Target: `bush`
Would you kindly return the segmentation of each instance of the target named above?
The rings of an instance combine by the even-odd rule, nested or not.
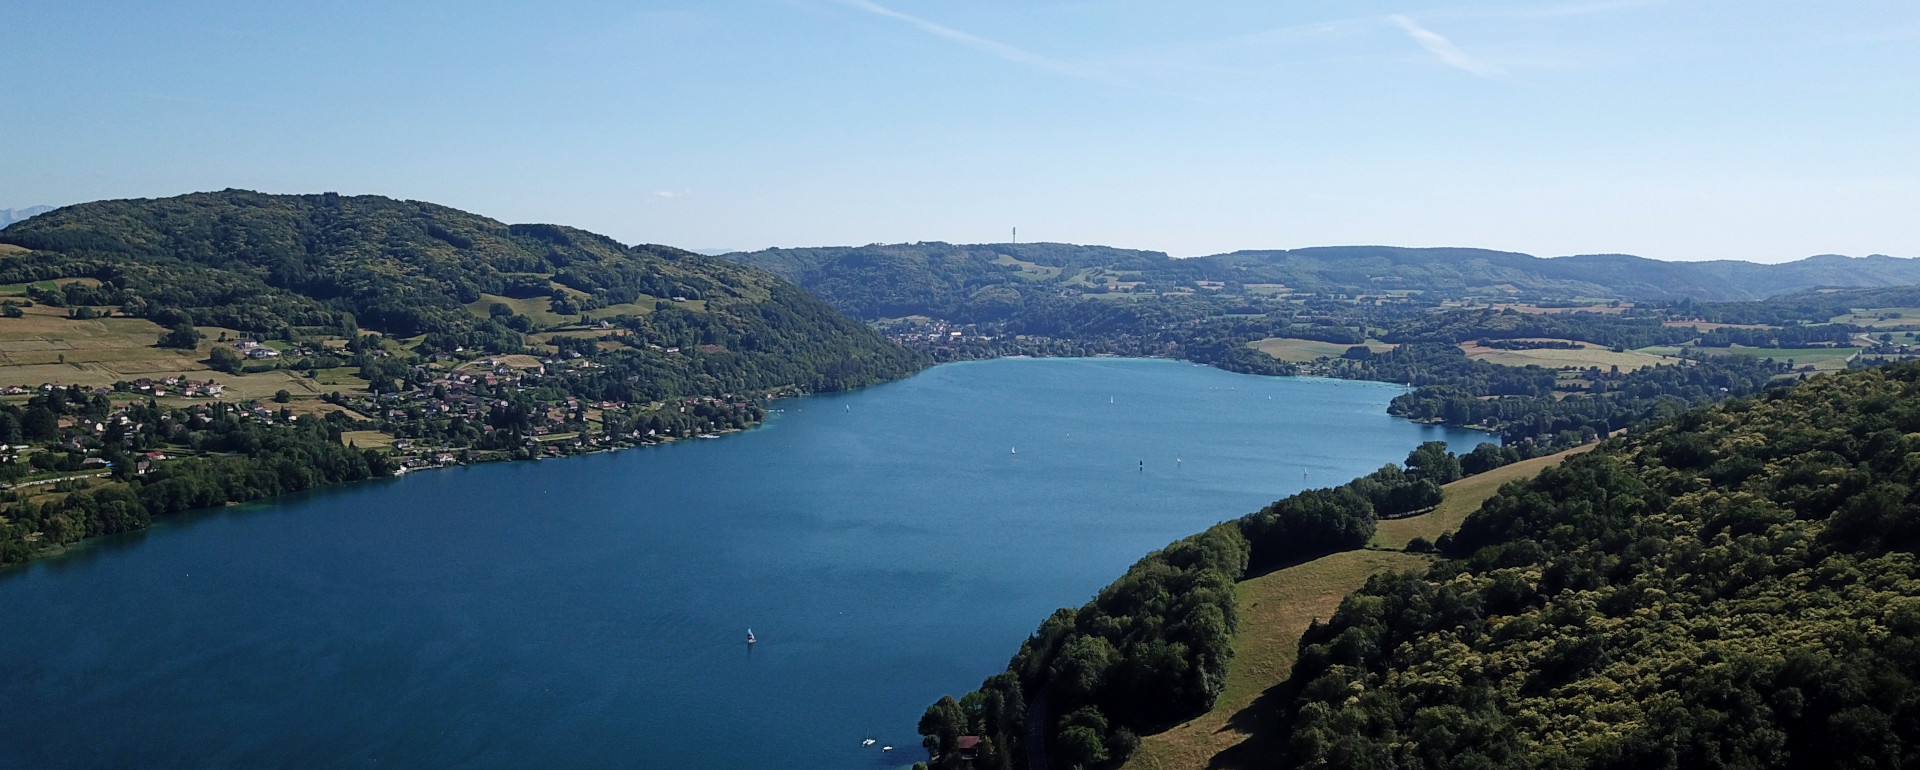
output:
[[[182,322],[177,324],[157,341],[156,345],[160,347],[184,349],[192,349],[196,348],[204,336],[188,322]]]
[[[216,346],[212,350],[207,363],[214,370],[237,375],[241,372],[245,361],[235,352],[226,346]]]

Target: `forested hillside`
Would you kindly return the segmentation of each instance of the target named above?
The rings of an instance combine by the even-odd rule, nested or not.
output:
[[[1291,684],[1296,690],[1282,766],[1438,768],[1553,767],[1904,767],[1920,760],[1920,465],[1920,364],[1833,375],[1687,414],[1638,436],[1616,440],[1491,498],[1443,547],[1449,557],[1426,574],[1378,577],[1305,637]]]
[[[1162,253],[1066,244],[959,245],[936,243],[785,249],[725,255],[742,263],[762,267],[792,281],[849,314],[865,320],[921,315],[967,322],[1000,321],[1059,296],[1061,290],[1054,285],[1093,288],[1086,275],[1111,271],[1147,271],[1157,275],[1178,272],[1182,264]],[[1188,280],[1204,276],[1196,272]]]
[[[511,225],[434,204],[370,196],[276,195],[230,190],[169,198],[93,202],[51,211],[0,232],[0,242],[36,251],[0,260],[0,284],[72,278],[96,279],[98,286],[67,284],[60,296],[42,296],[42,301],[115,308],[172,327],[186,322],[272,336],[327,331],[350,337],[359,327],[398,337],[425,335],[423,353],[466,349],[499,353],[520,352],[524,333],[583,320],[624,319],[639,347],[686,347],[688,354],[661,362],[691,372],[745,368],[750,375],[722,377],[741,389],[799,385],[815,390],[869,384],[915,368],[915,357],[775,276],[722,260],[664,246],[626,246],[603,236],[557,225]],[[704,362],[692,347],[716,344],[727,354]]]

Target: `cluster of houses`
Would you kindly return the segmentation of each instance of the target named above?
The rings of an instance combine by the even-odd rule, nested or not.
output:
[[[156,397],[173,396],[189,398],[220,398],[224,393],[224,385],[214,381],[195,381],[178,375],[157,380],[146,378],[139,378],[126,384],[125,389]],[[117,388],[105,390],[116,390],[122,388]]]
[[[246,339],[233,343],[234,347],[244,356],[250,359],[268,359],[278,357],[282,354],[278,350],[254,340]]]
[[[253,339],[242,339],[231,344],[242,355],[247,358],[256,360],[277,358],[283,355],[282,351]],[[305,346],[296,346],[286,351],[286,355],[297,357],[311,355],[317,351]]]
[[[331,397],[329,402],[358,411],[390,426],[387,430],[404,434],[404,424],[420,420],[462,418],[487,434],[497,430],[487,419],[493,410],[509,407],[511,395],[537,384],[553,368],[577,369],[594,365],[575,352],[534,359],[499,357],[476,360],[453,369],[425,364],[414,367],[407,380],[419,386],[403,392],[366,393]],[[637,429],[615,436],[579,428],[581,419],[590,412],[620,412],[633,405],[617,401],[594,401],[570,397],[533,405],[521,444],[538,456],[561,456],[657,440],[653,430]],[[63,420],[58,448],[86,454],[89,465],[106,465],[98,454],[111,441],[130,448],[145,427],[132,421],[130,404],[122,404],[103,420]],[[161,378],[140,378],[88,390],[100,395],[135,393],[152,397],[221,398],[227,389],[221,383],[172,376]],[[392,443],[393,457],[405,471],[459,464],[469,459],[463,449],[402,438]],[[693,397],[671,402],[636,405],[649,410],[667,409],[686,413],[703,406],[743,409],[749,405],[730,396],[723,398]],[[242,418],[271,424],[295,420],[295,414],[283,406],[250,402],[230,406]],[[254,358],[268,358],[281,353],[250,339],[234,343],[235,348]],[[186,420],[210,422],[209,403],[185,405]],[[137,458],[142,473],[166,455],[155,452]],[[24,395],[37,389],[16,386],[0,388],[7,395]],[[26,449],[0,449],[1,461]],[[37,387],[38,391],[64,387],[52,382]]]
[[[943,320],[931,320],[923,322],[899,326],[887,331],[886,336],[895,341],[905,344],[917,344],[921,346],[932,344],[972,341],[982,342],[996,340],[996,336],[981,334],[972,330],[971,326],[955,325]]]
[[[224,394],[225,386],[213,380],[198,381],[179,376],[172,376],[160,379],[140,378],[130,381],[117,382],[111,387],[102,386],[91,389],[91,393],[104,395],[116,392],[135,392],[145,395],[159,397],[171,396],[189,398],[220,398]],[[56,382],[43,384],[35,388],[20,386],[10,386],[0,387],[0,395],[27,395],[37,390],[44,391],[67,387]]]

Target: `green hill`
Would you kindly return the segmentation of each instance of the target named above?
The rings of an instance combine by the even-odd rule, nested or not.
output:
[[[725,255],[730,259],[770,270],[792,281],[853,316],[868,319],[924,315],[968,322],[1002,320],[1014,309],[1055,297],[1065,290],[1075,293],[1106,285],[1108,280],[1131,281],[1136,274],[1166,275],[1179,272],[1180,264],[1161,253],[1065,244],[1018,244],[960,245],[933,242],[911,244],[766,250]]]
[[[75,278],[96,280],[99,286],[68,284],[64,298],[74,304],[107,305],[172,326],[184,322],[274,336],[293,330],[350,334],[358,327],[406,338],[425,335],[426,351],[462,349],[517,353],[524,333],[577,321],[628,318],[638,342],[667,346],[717,345],[727,351],[727,361],[704,361],[691,354],[673,361],[691,377],[720,365],[739,388],[799,385],[815,390],[868,384],[918,367],[918,359],[768,272],[661,245],[626,246],[604,236],[558,225],[505,223],[434,204],[373,196],[277,195],[231,190],[159,199],[102,201],[60,208],[0,231],[0,243],[32,250],[0,259],[0,284]]]
[[[1344,602],[1331,621],[1308,630],[1293,676],[1286,765],[1349,767],[1901,767],[1920,761],[1920,508],[1920,365],[1840,374],[1685,415],[1643,435],[1611,443],[1491,498],[1444,547],[1452,557],[1426,573],[1380,577]]]
[[[1920,283],[1920,260],[1877,256],[1855,258],[1827,255],[1772,266],[1738,261],[1668,262],[1623,255],[1588,255],[1550,258],[1482,249],[1360,246],[1251,251],[1176,260],[1157,252],[1050,243],[958,245],[936,242],[836,248],[776,249],[725,256],[779,273],[852,315],[866,319],[923,315],[964,322],[999,321],[1014,317],[1023,306],[1047,306],[1054,300],[1120,291],[1192,291],[1205,281],[1230,294],[1253,284],[1252,296],[1270,294],[1277,287],[1300,292],[1362,294],[1410,290],[1447,297],[1736,301],[1825,287],[1883,287]]]

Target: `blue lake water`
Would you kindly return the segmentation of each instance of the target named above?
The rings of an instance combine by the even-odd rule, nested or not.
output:
[[[1436,438],[1468,450],[1483,434],[1416,425],[1384,415],[1398,387],[1369,383],[1254,377],[1164,360],[995,360],[942,366],[907,380],[852,393],[786,400],[763,428],[722,438],[570,459],[443,470],[176,518],[142,534],[108,539],[55,559],[0,573],[0,766],[881,768],[926,758],[913,727],[926,704],[1001,670],[1022,639],[1056,607],[1080,604],[1146,552],[1303,488],[1345,482]],[[868,736],[897,747],[890,755],[859,745]]]

